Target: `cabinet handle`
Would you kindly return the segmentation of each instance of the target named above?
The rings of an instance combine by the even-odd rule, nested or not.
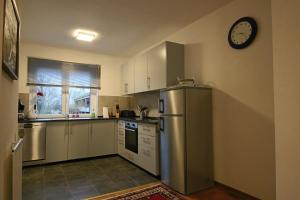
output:
[[[159,99],[159,113],[164,113],[164,100],[163,99]]]
[[[66,141],[66,137],[68,133],[67,128],[65,125],[64,132],[64,141]]]
[[[150,89],[150,77],[147,77],[147,88]]]
[[[164,132],[165,128],[164,122],[164,118],[162,117],[160,117],[160,121],[159,126],[161,128],[159,128],[161,132]]]
[[[143,142],[146,144],[151,144],[150,139],[148,138],[143,138]]]
[[[150,132],[151,130],[147,128],[143,128],[144,131]]]

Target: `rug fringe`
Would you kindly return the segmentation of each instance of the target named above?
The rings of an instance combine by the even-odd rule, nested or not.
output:
[[[143,185],[131,188],[130,188],[123,190],[118,191],[105,194],[94,197],[91,197],[84,200],[101,200],[114,197],[117,197],[130,192],[137,192],[141,190],[156,186],[161,185],[161,182],[154,182],[152,183]]]

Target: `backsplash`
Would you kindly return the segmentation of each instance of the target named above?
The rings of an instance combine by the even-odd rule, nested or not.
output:
[[[130,103],[131,101],[129,100],[133,97],[129,97],[111,96],[99,96],[98,101],[98,115],[101,116],[103,115],[103,107],[109,107],[111,112],[113,112],[113,115],[115,115],[116,111],[116,105],[118,104],[120,108],[120,110],[130,109],[131,108]]]
[[[148,93],[136,94],[130,99],[131,101],[130,106],[131,104],[131,109],[132,109],[137,113],[135,114],[140,115],[138,109],[137,110],[137,105],[142,105],[148,107],[149,112],[148,116],[153,117],[159,117],[158,106],[159,96],[159,92],[151,92],[153,93]]]
[[[114,115],[116,111],[116,105],[119,104],[120,110],[124,110],[128,109],[133,110],[135,111],[136,115],[140,115],[140,114],[137,108],[137,105],[142,105],[148,107],[149,112],[148,116],[153,117],[159,117],[158,108],[159,91],[154,93],[150,93],[136,94],[135,95],[130,97],[114,96],[99,96],[98,101],[98,114],[99,116],[103,115],[103,107],[109,107],[111,111],[112,111]],[[24,105],[25,105],[25,109],[24,112],[26,117],[28,116],[29,110],[29,94],[27,93],[19,93],[19,98]]]

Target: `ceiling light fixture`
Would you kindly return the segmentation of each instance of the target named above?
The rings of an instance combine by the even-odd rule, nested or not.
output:
[[[85,30],[77,29],[79,30],[75,30],[74,35],[75,38],[76,36],[76,39],[83,41],[91,42],[92,41],[96,38],[98,34],[95,32]]]

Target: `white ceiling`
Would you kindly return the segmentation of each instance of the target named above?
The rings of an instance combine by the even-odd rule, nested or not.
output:
[[[21,34],[22,41],[29,42],[33,42],[53,46],[71,48],[81,50],[85,50],[108,54],[124,56],[129,56],[134,54],[161,40],[170,34],[182,28],[203,16],[224,5],[232,0],[21,0],[19,7],[22,25]],[[72,36],[72,31],[78,28],[92,30],[101,34],[101,37],[91,43],[84,42],[75,40]]]

